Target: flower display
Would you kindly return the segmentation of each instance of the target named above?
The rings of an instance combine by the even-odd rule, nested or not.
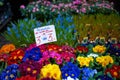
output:
[[[96,58],[96,62],[97,62],[103,66],[101,67],[106,67],[107,65],[111,63],[111,64],[115,62],[114,61],[112,57],[108,55],[104,56],[101,56]]]
[[[77,60],[79,63],[81,68],[82,67],[84,66],[89,67],[90,62],[93,62],[93,58],[91,57],[83,57],[79,56],[78,58],[77,56]]]
[[[36,47],[34,48],[32,48],[32,49],[25,52],[25,56],[23,57],[23,61],[30,60],[38,61],[42,56],[42,53],[40,52],[40,48]]]
[[[76,80],[80,75],[80,71],[79,67],[74,64],[70,62],[67,62],[61,69],[62,75],[62,79],[66,80],[68,78],[72,78]]]
[[[98,76],[96,80],[114,80],[112,78],[106,75],[100,75],[102,76]]]
[[[60,80],[61,78],[61,72],[59,66],[55,64],[48,64],[44,66],[43,65],[43,69],[42,67],[40,74],[41,74],[41,79],[44,78],[52,78],[56,80]]]
[[[107,74],[109,72],[112,76],[113,77],[118,78],[116,79],[120,79],[120,66],[116,65],[114,65],[110,68],[106,69],[105,73]]]
[[[98,45],[94,47],[93,50],[95,53],[101,53],[101,54],[105,52],[106,51],[106,47],[99,45]]]
[[[19,78],[14,79],[16,80],[37,80],[36,77],[33,77],[29,75],[25,75],[27,76],[23,76]]]
[[[0,53],[8,53],[16,49],[14,44],[6,44],[2,46],[0,50]]]
[[[77,46],[76,49],[78,51],[81,53],[87,53],[88,52],[88,48],[84,46]]]
[[[17,76],[18,65],[17,64],[13,64],[9,66],[7,66],[7,67],[5,70],[4,69],[0,75],[0,80],[15,80]]]
[[[8,65],[21,63],[24,56],[24,51],[21,49],[17,49],[13,51],[10,53],[9,59],[8,57],[8,63],[7,61]]]
[[[19,65],[19,70],[22,76],[23,75],[24,76],[29,75],[34,77],[38,75],[40,72],[41,67],[42,67],[39,63],[32,60],[28,60],[24,62]]]

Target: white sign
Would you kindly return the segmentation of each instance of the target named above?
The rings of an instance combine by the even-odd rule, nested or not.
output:
[[[34,29],[34,33],[36,42],[36,45],[39,46],[39,45],[51,42],[57,41],[55,29],[55,26],[53,25],[48,25],[50,26],[45,26],[37,28]]]

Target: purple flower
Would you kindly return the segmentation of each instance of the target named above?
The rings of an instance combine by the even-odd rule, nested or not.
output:
[[[27,60],[29,61],[24,62],[19,65],[19,70],[21,74],[21,75],[25,76],[28,75],[33,76],[37,76],[40,72],[40,70],[42,66],[37,62],[31,60]]]

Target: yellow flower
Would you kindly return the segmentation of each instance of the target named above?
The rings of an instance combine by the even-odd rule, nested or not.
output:
[[[79,62],[80,66],[80,67],[87,66],[87,68],[92,60],[93,63],[93,58],[91,57],[77,57],[77,61]]]
[[[98,63],[102,65],[102,67],[105,67],[111,63],[113,63],[114,62],[112,57],[108,55],[106,56],[97,57],[96,60]]]
[[[41,70],[41,76],[42,78],[46,78],[47,77],[52,78],[56,80],[60,80],[61,78],[61,72],[59,66],[55,64],[48,64],[44,66]]]
[[[94,52],[99,53],[104,53],[106,49],[106,47],[99,45],[98,45],[94,47],[93,50]]]
[[[14,50],[15,50],[15,45],[11,44],[6,44],[2,46],[0,50],[0,53],[8,53]]]

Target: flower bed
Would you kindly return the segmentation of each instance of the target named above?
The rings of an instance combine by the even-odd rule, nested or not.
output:
[[[116,79],[120,79],[120,44],[116,44],[108,43],[104,45],[94,44],[90,43],[92,44],[89,44],[82,46],[82,44],[77,45],[76,47],[72,47],[67,45],[61,45],[61,46],[54,44],[46,44],[38,46],[34,45],[36,44],[31,44],[30,46],[22,48],[15,48],[16,47],[12,44],[7,44],[2,46],[0,50],[0,65],[1,63],[0,72],[0,79],[16,80],[22,80],[26,79],[31,80],[69,80],[79,80],[98,79],[96,80],[103,79],[107,79],[111,80]],[[115,50],[111,52],[112,49],[114,49]],[[14,50],[13,49],[12,47],[14,47]]]

